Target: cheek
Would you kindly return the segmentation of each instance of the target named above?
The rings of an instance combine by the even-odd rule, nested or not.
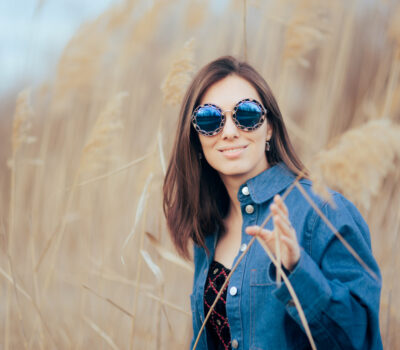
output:
[[[201,135],[199,135],[199,138],[202,149],[204,154],[206,154],[211,150],[212,150],[216,142],[215,136],[213,137],[209,137]]]
[[[207,137],[205,136],[199,135],[200,142],[204,156],[204,157],[207,161],[211,167],[216,168],[218,165],[218,155],[216,152],[216,145],[218,137],[218,136]]]
[[[256,130],[251,134],[251,137],[253,141],[257,148],[265,148],[265,144],[267,139],[267,127],[265,124]]]

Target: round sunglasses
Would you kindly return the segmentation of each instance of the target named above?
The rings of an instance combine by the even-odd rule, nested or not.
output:
[[[197,132],[205,136],[214,136],[221,132],[225,124],[226,119],[225,114],[231,111],[222,111],[222,109],[213,104],[204,104],[199,106],[193,111],[192,118],[192,123]],[[232,118],[237,128],[246,131],[253,131],[260,127],[266,118],[267,110],[257,101],[253,99],[243,99],[237,103],[232,111]]]

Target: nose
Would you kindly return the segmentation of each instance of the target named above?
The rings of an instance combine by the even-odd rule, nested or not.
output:
[[[221,136],[224,139],[233,139],[239,137],[239,130],[236,126],[233,120],[231,111],[226,111],[225,114],[225,124],[222,131]]]

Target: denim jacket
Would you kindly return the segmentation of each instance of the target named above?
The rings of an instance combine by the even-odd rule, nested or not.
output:
[[[372,254],[369,229],[356,207],[339,193],[331,191],[336,209],[312,192],[310,180],[302,179],[300,183],[308,194],[379,279],[375,279],[359,264],[322,220],[295,186],[285,200],[289,213],[289,218],[296,232],[301,249],[301,258],[288,277],[302,306],[314,340],[318,349],[382,349],[379,325],[379,307],[381,284],[379,268]],[[311,349],[298,313],[284,282],[278,288],[274,277],[275,268],[257,240],[251,247],[232,275],[228,287],[226,306],[231,335],[232,349]],[[279,163],[244,183],[238,191],[243,220],[241,246],[233,264],[246,248],[252,236],[245,234],[245,227],[252,225],[260,225],[270,212],[269,208],[275,194],[282,194],[296,177],[283,163]],[[191,350],[204,319],[204,288],[209,267],[213,258],[218,235],[215,233],[206,237],[206,245],[210,252],[208,256],[203,248],[194,245],[194,263],[195,267],[193,291],[190,297],[194,335],[191,344]],[[198,350],[212,349],[205,329],[197,346]],[[265,227],[271,230],[273,226],[271,219]]]

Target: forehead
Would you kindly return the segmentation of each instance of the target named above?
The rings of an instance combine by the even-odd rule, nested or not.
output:
[[[200,104],[210,103],[217,105],[223,109],[232,109],[238,101],[246,98],[255,99],[261,102],[260,97],[253,85],[243,78],[236,75],[229,75],[210,86],[206,91],[201,99]]]

